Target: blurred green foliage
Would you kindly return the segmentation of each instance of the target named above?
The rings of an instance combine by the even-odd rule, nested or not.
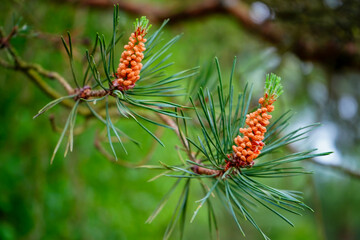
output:
[[[125,168],[107,161],[94,147],[95,128],[90,129],[75,138],[75,152],[64,159],[59,153],[51,166],[49,160],[59,134],[53,132],[48,119],[50,113],[35,120],[31,117],[50,99],[23,75],[0,67],[1,108],[0,131],[0,239],[161,239],[176,202],[171,200],[165,209],[152,224],[145,224],[146,220],[175,179],[161,178],[153,182],[146,182],[156,174],[148,170]],[[311,71],[307,72],[306,65],[289,53],[279,56],[275,49],[243,31],[235,21],[224,16],[215,15],[204,19],[168,26],[164,35],[166,39],[183,32],[183,39],[171,50],[174,54],[172,58],[176,63],[172,68],[173,72],[195,66],[209,60],[215,55],[219,57],[224,72],[229,74],[234,56],[238,56],[239,61],[236,77],[242,85],[247,80],[255,83],[255,95],[262,90],[262,83],[265,73],[275,70],[284,80],[284,100],[280,100],[279,105],[284,109],[292,108],[299,112],[306,108],[315,111],[318,107],[302,84],[326,81],[328,74],[318,66],[310,66]],[[359,180],[354,180],[323,168],[310,166],[315,171],[315,175],[281,180],[272,183],[280,187],[297,189],[305,192],[305,202],[315,209],[315,213],[307,212],[301,217],[291,216],[296,228],[290,227],[262,208],[255,216],[263,230],[273,239],[360,239],[360,205]],[[32,37],[13,39],[12,43],[24,59],[43,65],[47,69],[62,73],[68,79],[71,75],[60,40],[60,36],[70,29],[78,49],[76,53],[79,60],[97,32],[103,32],[109,37],[112,29],[112,11],[81,7],[59,2],[39,1],[20,1],[2,1],[0,12],[0,26],[10,26],[13,14],[23,16],[25,22],[38,34]],[[150,162],[155,165],[160,161],[171,163],[179,162],[174,146],[179,144],[175,135],[169,130],[165,130],[166,148],[157,145]],[[129,155],[120,157],[125,161],[136,162],[146,156],[153,140],[141,129],[130,132],[143,142],[143,147],[140,151],[132,145],[128,144]],[[186,227],[186,239],[209,239],[205,210],[200,212],[197,219]],[[221,216],[220,236],[224,239],[240,238],[240,234],[226,209],[217,209]],[[60,127],[64,123],[68,110],[58,106],[51,111]],[[126,34],[130,31],[134,17],[121,12],[120,21]],[[190,209],[196,209],[194,202],[203,196],[199,188],[195,187],[191,194]],[[245,222],[245,227],[248,239],[259,239],[260,235]],[[355,161],[349,166],[358,166],[359,162]],[[133,125],[129,122],[127,126],[129,132]]]

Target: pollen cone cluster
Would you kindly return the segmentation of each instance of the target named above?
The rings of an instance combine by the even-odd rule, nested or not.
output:
[[[135,25],[135,30],[130,36],[128,44],[124,46],[124,50],[122,53],[116,75],[116,78],[113,82],[114,87],[120,91],[124,91],[133,88],[135,85],[136,81],[140,79],[140,72],[143,66],[141,62],[144,58],[145,44],[146,40],[145,36],[147,32],[151,25],[147,27],[148,21],[144,16]]]
[[[267,130],[266,127],[269,125],[271,117],[270,113],[274,110],[274,106],[272,104],[275,100],[271,98],[265,102],[266,96],[264,98],[260,98],[259,101],[261,107],[246,116],[246,122],[247,128],[240,128],[239,131],[243,136],[242,138],[239,134],[234,140],[235,144],[232,146],[233,154],[228,156],[232,161],[228,161],[226,168],[235,167],[250,167],[254,164],[253,160],[259,155],[264,145],[262,141],[264,139],[264,135]]]
[[[233,153],[227,155],[225,170],[226,171],[231,168],[238,168],[251,167],[255,164],[253,160],[257,158],[265,144],[263,142],[267,127],[272,116],[270,114],[274,109],[273,104],[276,100],[283,92],[281,83],[281,78],[274,74],[266,75],[265,90],[264,97],[260,98],[259,101],[260,107],[256,110],[246,116],[246,128],[240,128],[239,131],[242,136],[238,135],[234,140],[235,145],[232,146]]]

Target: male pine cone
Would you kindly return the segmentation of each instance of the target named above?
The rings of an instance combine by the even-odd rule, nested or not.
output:
[[[257,158],[265,144],[263,142],[267,127],[272,116],[270,114],[274,109],[273,103],[275,102],[282,92],[282,87],[280,83],[281,79],[274,74],[270,74],[272,75],[267,75],[265,87],[265,93],[263,98],[262,96],[259,100],[260,107],[252,113],[246,115],[246,122],[247,128],[240,128],[239,131],[243,136],[238,135],[234,140],[235,145],[232,146],[233,152],[232,154],[228,154],[228,158],[226,161],[225,171],[226,170],[232,167],[238,168],[249,167],[253,166],[255,158]]]
[[[149,20],[146,19],[146,17],[141,17],[140,22],[137,18],[135,25],[135,30],[129,38],[128,44],[124,46],[124,50],[121,55],[120,62],[115,75],[116,78],[113,82],[114,87],[120,91],[124,91],[130,89],[134,87],[136,82],[140,79],[140,72],[142,68],[142,61],[144,57],[145,43],[147,40],[145,37],[151,25],[148,26]]]

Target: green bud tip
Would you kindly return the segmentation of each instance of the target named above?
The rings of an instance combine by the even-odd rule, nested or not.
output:
[[[134,21],[135,31],[137,31],[142,32],[146,34],[149,29],[150,29],[152,25],[150,24],[149,26],[149,20],[145,17],[147,16],[142,16],[140,19],[140,21],[137,17],[135,23]]]
[[[283,87],[281,83],[281,77],[280,77],[273,73],[266,75],[265,88],[265,95],[269,97],[270,98],[277,99],[283,92]]]

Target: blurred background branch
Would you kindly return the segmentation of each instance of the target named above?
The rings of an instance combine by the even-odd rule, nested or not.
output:
[[[321,162],[320,160],[310,159],[309,160],[310,162],[319,166],[324,167],[330,168],[335,171],[340,172],[340,173],[351,177],[359,180],[360,178],[360,172],[358,172],[349,168],[343,166],[339,164],[332,164]]]
[[[307,61],[315,61],[330,69],[337,70],[349,69],[360,70],[360,50],[358,45],[351,36],[352,27],[358,23],[354,22],[350,25],[338,26],[337,21],[333,27],[331,22],[325,22],[326,28],[344,32],[349,32],[350,36],[339,39],[337,35],[325,34],[319,35],[316,28],[324,24],[321,20],[321,16],[328,17],[324,14],[332,14],[334,18],[341,18],[344,14],[348,14],[340,10],[332,10],[318,12],[319,5],[315,4],[311,4],[307,0],[302,4],[296,3],[300,8],[291,13],[291,8],[282,7],[284,8],[283,12],[278,12],[281,7],[282,1],[265,2],[274,10],[267,9],[269,12],[267,16],[260,20],[253,16],[249,5],[246,1],[232,0],[206,0],[185,5],[181,3],[167,3],[160,6],[150,4],[125,1],[97,0],[66,0],[70,3],[97,8],[112,8],[114,4],[119,4],[120,9],[131,14],[148,16],[154,22],[161,22],[165,19],[171,19],[170,24],[174,24],[185,21],[191,21],[198,18],[209,17],[215,14],[221,14],[227,17],[236,19],[240,26],[251,33],[277,47],[281,52],[290,51],[297,55],[301,59]],[[301,17],[297,10],[301,11],[301,8],[306,8],[306,11],[312,16],[318,13],[319,22],[312,22],[313,26],[309,28],[301,28],[295,29],[287,22],[290,17],[292,22],[297,21],[302,21],[303,19],[296,20],[296,16]],[[360,6],[355,4],[353,11],[360,11]],[[276,19],[273,18],[276,10]],[[357,13],[353,13],[355,17]]]

